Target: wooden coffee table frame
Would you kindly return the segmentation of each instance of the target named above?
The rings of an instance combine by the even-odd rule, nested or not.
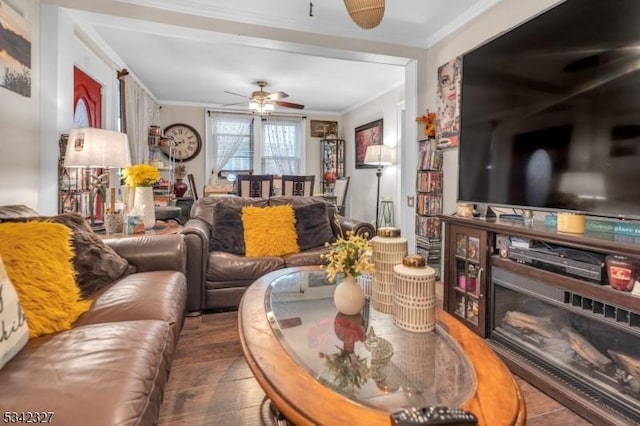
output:
[[[240,304],[238,316],[240,340],[245,358],[256,379],[277,409],[291,422],[298,425],[316,424],[321,425],[359,424],[371,426],[391,424],[389,413],[379,411],[351,400],[323,385],[289,355],[275,335],[266,315],[265,298],[268,287],[276,279],[292,272],[318,270],[318,267],[300,267],[280,270],[265,275],[248,288]],[[526,418],[525,402],[513,377],[505,365],[483,340],[446,312],[437,309],[437,321],[459,345],[476,371],[477,389],[462,407],[471,411],[479,418],[479,425],[497,426],[504,425],[524,425]]]

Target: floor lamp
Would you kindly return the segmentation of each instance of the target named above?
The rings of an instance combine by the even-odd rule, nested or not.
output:
[[[131,165],[130,153],[127,134],[103,129],[91,128],[77,128],[70,131],[64,159],[64,166],[71,168],[85,168],[85,178],[91,189],[89,202],[90,222],[92,228],[96,226],[94,205],[96,196],[100,192],[103,203],[106,197],[105,189],[108,185],[109,173],[98,176],[92,175],[89,168],[123,168]],[[112,208],[115,201],[115,187],[111,186],[111,198]]]
[[[366,150],[364,162],[366,164],[378,166],[376,174],[377,178],[376,214],[376,232],[379,226],[379,214],[380,192],[380,181],[382,174],[383,167],[387,165],[392,165],[394,162],[393,150],[391,147],[384,145],[369,145]]]

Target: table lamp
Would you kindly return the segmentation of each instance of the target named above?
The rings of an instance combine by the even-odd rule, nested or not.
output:
[[[382,173],[383,166],[394,164],[394,152],[391,147],[384,145],[369,145],[366,150],[364,162],[366,164],[378,166],[376,174],[377,178],[376,216],[376,231],[379,226],[379,214],[380,192],[380,180]]]
[[[127,134],[109,130],[94,128],[76,128],[70,130],[63,166],[71,168],[85,168],[85,179],[91,189],[89,200],[90,225],[96,227],[96,220],[94,207],[95,199],[99,192],[102,196],[102,204],[106,197],[105,189],[108,185],[109,175],[108,171],[100,176],[92,175],[90,168],[104,168],[109,169],[126,167],[131,165],[130,153]],[[114,209],[115,195],[115,188],[112,186],[111,199],[111,208]]]

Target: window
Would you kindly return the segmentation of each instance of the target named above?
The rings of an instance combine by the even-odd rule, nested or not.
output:
[[[255,174],[300,174],[303,167],[303,148],[304,122],[301,117],[271,116],[260,119],[251,114],[216,112],[209,112],[208,125],[210,138],[207,142],[211,155],[207,158],[208,163],[207,167],[211,167],[216,175],[220,170],[229,171],[242,171],[253,170]],[[261,154],[256,157],[254,153]]]
[[[215,171],[226,170],[249,170],[253,169],[254,136],[253,131],[253,117],[249,115],[228,113],[210,113],[210,124],[212,139],[210,143],[213,148],[213,162]]]
[[[263,173],[269,174],[282,175],[300,174],[300,154],[302,142],[302,133],[301,118],[278,117],[268,117],[263,123],[263,138],[264,142],[263,146],[262,167]]]

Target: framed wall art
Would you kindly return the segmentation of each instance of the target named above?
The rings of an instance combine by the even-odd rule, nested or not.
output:
[[[376,165],[369,165],[364,163],[366,151],[369,145],[378,145],[382,144],[383,132],[383,118],[360,126],[355,129],[355,168],[376,168]]]
[[[438,146],[442,148],[457,147],[459,142],[461,85],[462,73],[462,56],[459,56],[440,66],[437,73],[438,77],[438,123],[436,137],[438,141]]]
[[[337,137],[338,126],[338,122],[336,121],[311,120],[310,125],[310,137],[323,137],[331,136],[335,138]]]
[[[0,86],[26,97],[31,97],[31,32],[30,23],[26,21],[23,17],[16,12],[6,3],[0,1],[0,51],[4,51],[4,55],[0,55]]]

